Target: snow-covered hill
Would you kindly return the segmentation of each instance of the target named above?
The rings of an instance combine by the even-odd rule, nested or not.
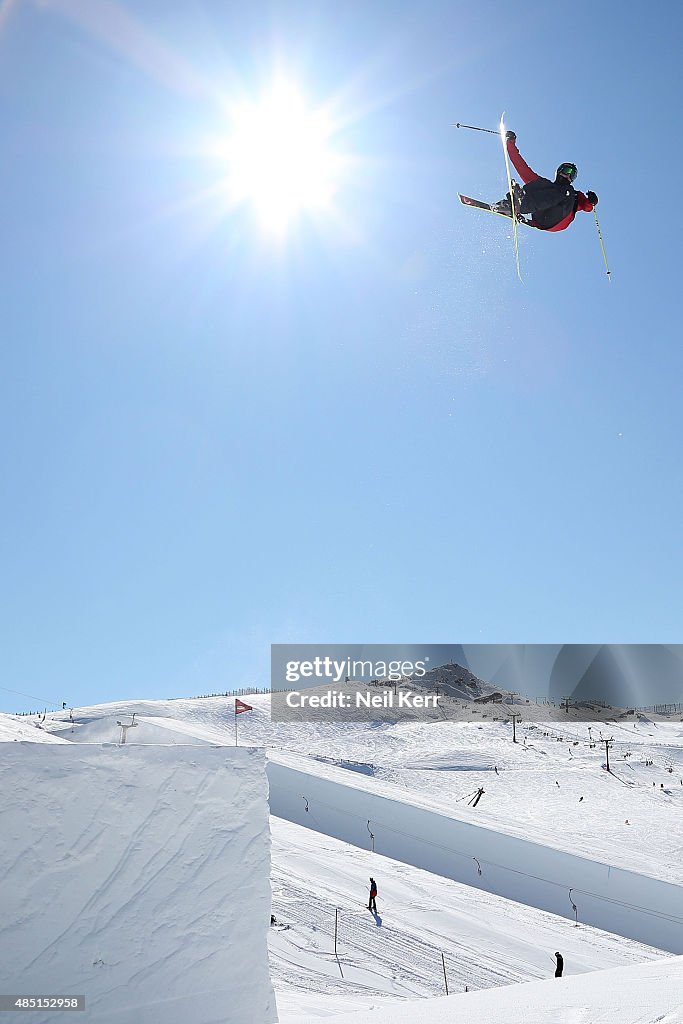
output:
[[[68,741],[43,729],[39,716],[16,716],[0,713],[0,743],[8,742],[29,741],[27,742],[63,743]]]
[[[683,953],[683,938],[680,927],[683,916],[683,886],[591,859],[480,824],[477,820],[478,805],[470,801],[462,812],[450,813],[443,806],[429,806],[357,772],[350,773],[327,765],[310,768],[307,758],[275,752],[268,766],[271,811],[290,821],[438,874],[552,913],[574,918],[675,953]]]
[[[682,885],[680,854],[683,827],[683,726],[677,721],[605,713],[601,721],[561,719],[542,721],[542,705],[523,709],[513,744],[512,725],[494,704],[468,702],[470,721],[384,724],[375,721],[286,723],[271,722],[268,696],[245,697],[255,709],[235,720],[233,698],[123,702],[0,723],[0,737],[10,740],[33,730],[36,740],[59,740],[48,752],[74,744],[108,744],[117,751],[126,725],[126,751],[166,747],[170,758],[199,754],[204,746],[228,746],[241,745],[267,748],[270,764],[302,766],[311,777],[336,781],[351,793],[374,793],[505,835]],[[552,973],[552,953],[559,947],[566,956],[567,986],[579,972],[598,972],[626,961],[631,964],[662,956],[661,951],[579,923],[482,891],[453,881],[383,855],[378,831],[376,853],[365,820],[352,845],[273,817],[273,907],[277,921],[270,931],[271,972],[285,1024],[334,1015],[373,1004],[406,1006],[406,1020],[418,1020],[425,998],[443,991],[443,955],[451,993],[469,987],[466,999],[479,999],[474,989],[505,985],[512,1006],[516,984]],[[380,880],[379,923],[363,907],[370,873]],[[339,910],[338,959],[334,956],[334,913]],[[605,771],[605,739],[609,739],[610,772]],[[485,792],[475,808],[470,799],[479,787]],[[594,1018],[578,1013],[566,1021],[589,1022]],[[291,793],[303,811],[306,792]],[[307,814],[317,816],[312,800]]]
[[[512,725],[490,720],[491,706],[481,706],[481,722],[380,725],[376,722],[273,724],[268,696],[248,698],[255,711],[238,716],[238,742],[322,759],[315,770],[323,773],[330,760],[357,774],[362,773],[419,804],[443,809],[485,826],[637,872],[683,884],[683,868],[680,853],[683,830],[683,724],[679,721],[637,721],[543,723],[523,717],[512,743]],[[139,726],[128,733],[127,743],[205,742],[235,744],[234,700],[228,697],[190,700],[128,702],[74,710],[72,723],[68,711],[48,715],[43,727],[62,739],[117,743],[122,735],[117,720],[129,721],[134,713]],[[474,810],[467,802],[479,786],[486,793]],[[606,773],[604,737],[614,738],[610,750],[610,773]]]
[[[335,1024],[474,1024],[575,1024],[683,1024],[683,956],[675,959],[624,967],[598,973],[532,983],[505,989],[504,993],[494,990],[400,1004],[334,1017]],[[312,1024],[314,1018],[301,1016],[296,1024]]]
[[[661,958],[663,952],[630,940],[507,900],[273,818],[273,909],[278,923],[270,936],[271,970],[282,1021],[286,1024],[315,1019],[347,1009],[388,1003],[397,997],[415,999],[444,993],[444,967],[450,993],[479,990],[547,977],[554,972],[554,950],[562,950],[568,975]],[[366,910],[368,876],[376,877],[379,888],[376,917]],[[334,955],[335,919],[338,926],[338,961]]]

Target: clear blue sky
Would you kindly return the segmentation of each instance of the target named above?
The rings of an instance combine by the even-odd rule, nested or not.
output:
[[[73,706],[122,698],[191,695],[268,680],[270,642],[674,642],[681,639],[682,429],[679,265],[681,160],[679,50],[683,15],[675,5],[651,18],[639,4],[432,2],[179,3],[163,0],[0,0],[1,432],[0,708],[17,711],[64,700]],[[225,159],[208,142],[233,137],[235,102],[262,98],[277,71],[295,83],[310,106],[334,115],[329,146],[348,157],[330,210],[305,212],[277,237],[264,228],[252,204],[227,201]],[[579,164],[578,187],[594,189],[613,280],[606,279],[593,216],[582,214],[563,235],[522,232],[523,285],[517,280],[507,222],[460,206],[457,191],[496,200],[505,192],[501,146],[495,137],[449,127],[455,121],[495,128],[502,109],[528,163],[547,175],[564,159]]]

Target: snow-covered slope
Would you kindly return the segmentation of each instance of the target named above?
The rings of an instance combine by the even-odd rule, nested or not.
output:
[[[0,713],[0,743],[18,741],[53,743],[62,743],[67,741],[43,729],[38,716],[15,716]]]
[[[524,711],[513,744],[511,724],[492,720],[492,706],[481,705],[481,722],[381,725],[376,722],[278,724],[270,720],[270,698],[260,695],[247,698],[255,710],[238,717],[239,743],[295,752],[362,773],[419,805],[439,808],[494,829],[629,870],[683,884],[680,837],[683,833],[683,725],[679,720],[656,721],[636,716],[610,722],[529,722]],[[127,743],[179,742],[186,733],[188,742],[235,743],[234,698],[209,698],[166,701],[133,701],[74,710],[72,723],[69,711],[48,715],[42,728],[71,741],[117,742],[121,732],[116,720],[129,721],[134,713],[141,726],[128,732]],[[467,801],[479,786],[486,793],[474,811]],[[610,773],[605,772],[605,738],[611,738]],[[327,766],[318,761],[321,774]]]
[[[277,922],[270,935],[271,973],[283,1024],[320,1017],[401,997],[411,999],[438,995],[444,992],[444,966],[450,993],[500,987],[550,976],[555,970],[554,950],[562,950],[568,975],[661,958],[662,951],[583,925],[492,895],[272,817],[273,853],[273,908]],[[376,917],[366,910],[368,876],[376,878],[379,888]],[[335,920],[338,927],[338,961],[334,955]]]
[[[308,758],[279,752],[268,764],[271,811],[293,822],[455,880],[562,916],[573,917],[575,905],[581,921],[678,954],[683,953],[683,886],[580,856],[479,824],[475,813],[467,817],[463,812],[449,813],[445,807],[418,806],[417,801],[357,772],[348,772],[327,764],[311,766]],[[477,807],[470,805],[466,809],[476,812]]]
[[[633,715],[618,717],[605,711],[600,721],[542,720],[543,707],[523,708],[514,743],[511,722],[499,719],[500,708],[484,703],[471,710],[474,721],[386,724],[375,722],[272,723],[268,696],[245,697],[255,710],[237,719],[239,744],[268,748],[270,762],[303,766],[312,776],[337,780],[352,791],[377,793],[498,832],[681,885],[680,847],[683,830],[683,726],[676,720]],[[444,952],[450,988],[497,986],[495,1006],[505,1005],[518,983],[552,971],[552,952],[559,947],[567,956],[566,973],[597,971],[623,960],[646,959],[659,953],[636,943],[560,918],[373,854],[365,819],[355,846],[274,820],[273,903],[278,922],[270,931],[271,964],[280,1006],[288,1022],[314,1020],[376,1001],[405,1000],[407,1020],[418,1020],[424,998],[440,990],[438,954]],[[159,743],[178,756],[187,742],[198,756],[205,744],[235,745],[234,699],[222,698],[127,702],[48,714],[40,732],[71,744],[120,743],[123,724],[140,723],[127,730],[126,748],[156,752]],[[364,908],[366,873],[380,872],[380,928]],[[333,915],[339,909],[339,963],[333,951]],[[593,1018],[580,1010],[567,1024],[590,1024]],[[604,770],[605,738],[611,738],[609,773]],[[480,786],[486,791],[475,809],[469,801]],[[302,808],[306,793],[293,793]]]
[[[590,974],[531,983],[498,990],[492,990],[380,1007],[376,1009],[335,1016],[333,1024],[471,1024],[613,1024],[683,1024],[683,958],[676,959],[619,968]],[[296,1024],[312,1024],[313,1017],[300,1016]]]
[[[262,751],[228,748],[4,743],[0,745],[0,862],[0,943],[4,992],[86,995],[86,1020],[127,1024],[226,1024],[264,1024],[277,1018],[268,971],[266,942],[270,917],[268,810]]]

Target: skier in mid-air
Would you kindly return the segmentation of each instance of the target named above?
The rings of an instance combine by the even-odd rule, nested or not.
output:
[[[540,176],[529,167],[520,154],[516,144],[515,132],[506,131],[506,148],[511,161],[524,183],[524,187],[513,185],[513,193],[515,213],[523,217],[530,215],[526,223],[541,230],[556,232],[565,229],[570,225],[578,211],[592,212],[598,201],[597,195],[590,190],[586,194],[572,187],[578,173],[575,163],[565,162],[558,166],[554,182]],[[510,215],[512,208],[509,192],[505,198],[492,206],[493,211]]]
[[[370,876],[370,888],[368,908],[370,910],[374,913],[377,914],[376,902],[377,890],[377,886],[375,880]]]

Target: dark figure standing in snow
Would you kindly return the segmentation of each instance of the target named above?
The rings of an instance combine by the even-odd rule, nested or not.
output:
[[[370,910],[374,913],[377,913],[376,902],[377,890],[377,886],[375,881],[371,876],[370,881],[370,888],[368,908]]]
[[[562,955],[558,952],[556,952],[555,955],[557,962],[555,973],[555,977],[562,977],[563,969],[563,959]]]
[[[554,181],[542,177],[532,170],[524,160],[517,149],[515,132],[507,131],[506,136],[506,145],[509,158],[525,184],[523,188],[516,184],[513,191],[516,214],[531,216],[525,223],[542,230],[556,232],[566,229],[572,222],[578,211],[592,212],[598,201],[597,195],[590,190],[586,194],[575,189],[573,185],[578,173],[576,165],[569,162],[559,164]],[[509,193],[507,197],[494,205],[494,209],[508,214],[512,211]]]

